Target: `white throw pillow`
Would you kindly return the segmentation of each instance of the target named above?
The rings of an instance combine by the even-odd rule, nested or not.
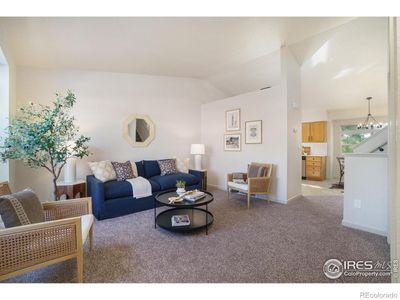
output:
[[[189,171],[190,158],[175,158],[176,160],[176,166],[179,172],[188,173]]]
[[[103,182],[109,181],[112,180],[116,180],[116,174],[114,169],[110,161],[106,160],[108,161],[92,162],[88,162],[89,166],[91,169],[95,177],[99,180]]]
[[[131,163],[132,170],[133,172],[134,178],[138,177],[137,165],[136,164],[134,161],[130,161]]]

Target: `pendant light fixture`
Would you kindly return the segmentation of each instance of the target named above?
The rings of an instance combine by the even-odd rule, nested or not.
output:
[[[357,125],[357,129],[379,129],[383,127],[383,125],[381,122],[377,122],[375,118],[372,115],[370,109],[370,103],[372,99],[372,97],[367,97],[366,99],[368,102],[368,114],[364,122]]]

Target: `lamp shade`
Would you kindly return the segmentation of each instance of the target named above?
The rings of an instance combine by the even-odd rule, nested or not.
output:
[[[190,153],[197,155],[195,154],[204,155],[205,153],[205,145],[203,144],[191,144],[191,149]]]

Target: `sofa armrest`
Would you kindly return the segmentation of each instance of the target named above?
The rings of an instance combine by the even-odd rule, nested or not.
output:
[[[88,175],[86,181],[87,179],[87,193],[90,198],[91,196],[92,202],[92,206],[93,214],[95,215],[97,219],[101,219],[102,217],[102,212],[104,212],[105,200],[104,183],[96,178],[95,177],[94,175]]]
[[[92,207],[91,198],[84,198],[67,200],[51,201],[42,203],[43,209],[45,216],[46,221],[56,220],[80,216],[88,214],[92,214]]]
[[[189,169],[189,174],[191,174],[195,176],[199,181],[200,182],[199,186],[203,189],[206,189],[205,182],[206,175],[206,171],[197,170]]]

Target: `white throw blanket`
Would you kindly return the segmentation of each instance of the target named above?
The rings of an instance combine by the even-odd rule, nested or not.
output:
[[[152,195],[152,191],[150,182],[146,179],[140,176],[135,178],[129,179],[126,180],[132,185],[133,195],[134,198],[140,198],[147,197]]]

